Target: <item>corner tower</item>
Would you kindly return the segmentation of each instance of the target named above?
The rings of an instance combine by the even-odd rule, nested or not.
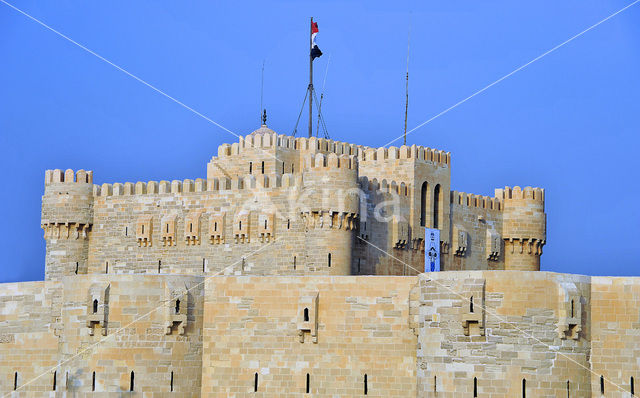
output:
[[[502,199],[504,204],[503,217],[503,237],[505,245],[505,270],[540,271],[540,257],[542,253],[542,248],[546,242],[546,215],[544,211],[544,189],[528,187],[523,189],[518,186],[495,190],[495,197]]]
[[[69,169],[64,172],[57,169],[55,170],[47,170],[45,174],[45,190],[42,202],[41,224],[46,242],[46,253],[45,280],[58,280],[66,275],[87,273],[88,241],[88,235],[93,223],[93,179],[92,171],[79,170],[75,172]]]

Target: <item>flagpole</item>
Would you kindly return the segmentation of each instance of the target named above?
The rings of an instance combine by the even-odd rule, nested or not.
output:
[[[312,114],[313,110],[312,106],[313,80],[313,59],[311,51],[312,49],[312,43],[313,21],[313,16],[310,19],[310,34],[309,57],[310,62],[309,71],[309,84],[308,88],[309,92],[309,116],[308,133],[308,137],[311,138],[312,136]]]

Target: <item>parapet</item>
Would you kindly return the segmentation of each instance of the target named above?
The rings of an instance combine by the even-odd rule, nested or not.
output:
[[[500,211],[503,207],[501,202],[502,198],[497,196],[492,198],[493,197],[472,194],[464,193],[466,192],[451,191],[450,198],[450,204],[458,205],[470,208],[478,208],[482,209]]]
[[[55,183],[78,183],[93,184],[93,171],[86,171],[81,169],[74,173],[74,171],[70,169],[63,171],[59,169],[52,170],[45,170],[45,187]]]
[[[418,161],[429,163],[442,167],[450,167],[451,159],[451,153],[426,147],[413,145],[411,147],[404,145],[398,148],[393,146],[386,148],[387,147],[373,148],[367,147],[359,154],[359,160],[364,162],[375,161],[404,160],[414,159]]]
[[[504,200],[528,200],[535,201],[544,202],[544,189],[536,187],[535,188],[528,186],[523,189],[518,186],[512,188],[507,186],[503,189],[495,189],[495,197]]]

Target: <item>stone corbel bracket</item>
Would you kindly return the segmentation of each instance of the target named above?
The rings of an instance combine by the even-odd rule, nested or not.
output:
[[[319,292],[313,292],[300,298],[298,309],[298,319],[297,326],[300,343],[304,343],[304,337],[305,333],[309,333],[313,343],[318,343],[318,304]]]
[[[178,335],[184,335],[187,324],[187,316],[189,300],[188,292],[186,287],[173,287],[169,284],[165,283],[165,302],[166,302],[164,314],[165,314],[165,334],[168,335],[172,334],[173,330],[176,330]]]
[[[95,333],[95,327],[100,326],[102,335],[107,336],[107,330],[109,309],[108,306],[110,285],[107,283],[96,283],[91,285],[88,293],[87,306],[87,321],[86,325],[89,330],[89,335],[93,336]]]
[[[485,336],[485,280],[483,279],[474,279],[466,283],[465,282],[466,297],[468,297],[462,301],[462,323],[463,331],[465,336]]]
[[[558,326],[557,324],[558,337],[563,340],[568,339],[579,340],[582,329],[582,312],[583,302],[586,301],[580,294],[574,283],[560,284],[560,303],[558,313]]]

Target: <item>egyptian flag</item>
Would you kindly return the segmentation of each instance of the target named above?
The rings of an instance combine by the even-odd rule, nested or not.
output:
[[[312,38],[310,54],[313,61],[316,58],[321,56],[322,54],[321,50],[320,50],[315,41],[317,33],[318,33],[318,24],[312,20],[311,25],[311,40]]]

